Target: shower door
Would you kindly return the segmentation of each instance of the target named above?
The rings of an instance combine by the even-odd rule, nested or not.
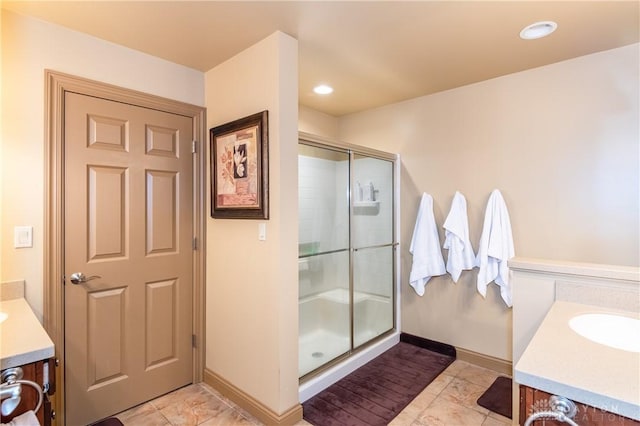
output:
[[[393,328],[394,280],[394,242],[393,175],[393,161],[357,154],[353,154],[352,170],[353,180],[352,200],[353,210],[352,222],[353,272],[353,342],[355,348]]]
[[[350,334],[350,292],[349,197],[349,154],[343,151],[299,144],[299,337],[299,373],[300,377],[349,352],[351,347]]]
[[[299,375],[303,380],[328,366],[347,358],[361,347],[394,329],[395,279],[394,185],[394,156],[379,157],[357,151],[350,147],[330,146],[301,140],[299,147]]]

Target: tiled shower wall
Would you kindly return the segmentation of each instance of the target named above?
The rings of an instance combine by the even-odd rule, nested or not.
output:
[[[353,238],[355,247],[359,248],[394,243],[393,226],[393,170],[391,162],[372,158],[356,158],[354,169],[354,180],[365,187],[370,181],[375,189],[375,198],[377,202],[374,206],[355,206],[352,226],[354,233]],[[357,251],[354,265],[355,291],[378,295],[391,298],[393,290],[393,250],[391,246]]]
[[[303,250],[322,252],[349,247],[348,161],[334,161],[300,155],[299,160],[299,242]],[[376,190],[376,199],[380,201],[378,205],[357,208],[353,220],[354,242],[357,247],[390,243],[393,238],[393,208],[392,204],[393,196],[392,167],[379,167],[387,164],[375,159],[361,158],[356,160],[354,178],[363,186],[371,182]],[[299,260],[300,298],[336,288],[348,288],[348,252],[324,256],[310,257]],[[378,279],[391,269],[392,257],[389,250],[377,250],[359,251],[360,260],[356,264],[355,272],[359,291],[391,297],[392,287],[391,282]]]

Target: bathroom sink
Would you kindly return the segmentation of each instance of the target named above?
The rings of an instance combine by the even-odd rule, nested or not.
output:
[[[570,328],[578,334],[594,342],[614,348],[631,352],[640,352],[640,319],[637,319],[619,315],[602,313],[595,314],[583,314],[573,317],[569,322]]]
[[[0,312],[0,323],[4,322],[8,317],[8,314],[4,313],[5,312]]]

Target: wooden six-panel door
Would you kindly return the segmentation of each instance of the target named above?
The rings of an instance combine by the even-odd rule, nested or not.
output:
[[[67,92],[65,96],[64,162],[65,316],[65,386],[66,424],[85,425],[192,382],[193,200],[192,118],[84,95]]]

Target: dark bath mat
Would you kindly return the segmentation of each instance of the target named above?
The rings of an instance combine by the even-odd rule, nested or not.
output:
[[[494,382],[483,394],[477,401],[477,404],[491,411],[512,419],[512,380],[511,378],[500,376]]]
[[[303,403],[303,418],[315,426],[331,426],[335,425],[366,426],[386,425],[394,418],[432,381],[454,361],[455,357],[441,354],[404,342],[400,342],[379,356]]]
[[[118,418],[114,417],[109,417],[91,425],[92,426],[123,426],[123,424]]]

